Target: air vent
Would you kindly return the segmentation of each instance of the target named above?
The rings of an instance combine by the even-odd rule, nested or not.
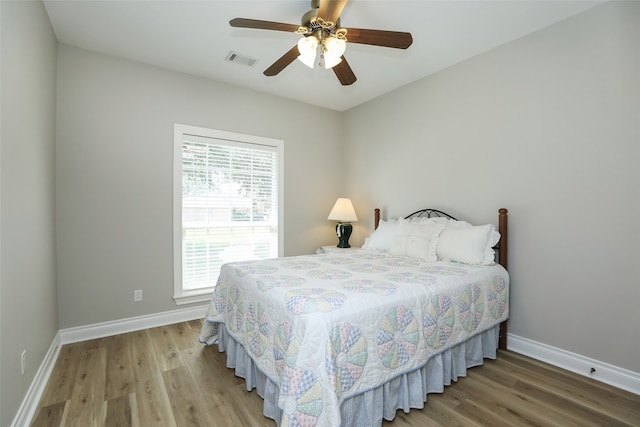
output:
[[[248,66],[253,66],[257,61],[257,59],[244,55],[238,53],[233,51],[230,51],[226,57],[225,59],[226,61],[240,64]]]

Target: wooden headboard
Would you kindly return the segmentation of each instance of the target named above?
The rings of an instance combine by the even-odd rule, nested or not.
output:
[[[497,257],[498,263],[508,270],[508,211],[505,207],[498,210],[498,231],[501,237],[499,241],[494,247]],[[452,219],[457,219],[452,216],[444,212],[434,209],[422,209],[409,215],[404,218],[427,217],[444,217]],[[500,325],[499,348],[503,350],[507,350],[507,320]],[[374,209],[374,224],[376,230],[378,228],[380,220],[380,208]]]

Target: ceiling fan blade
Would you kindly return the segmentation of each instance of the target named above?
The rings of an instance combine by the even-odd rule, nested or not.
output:
[[[267,21],[243,18],[235,18],[229,21],[229,23],[232,27],[260,29],[273,30],[289,32],[295,32],[299,27],[298,25]]]
[[[406,49],[413,43],[412,35],[407,32],[402,32],[379,30],[367,29],[347,28],[347,38],[348,42],[402,49]]]
[[[293,62],[300,54],[297,45],[296,45],[286,53],[263,72],[264,75],[269,76],[274,76],[281,72],[285,68]]]
[[[345,86],[353,84],[357,79],[354,73],[346,60],[344,56],[341,57],[342,61],[340,63],[333,67],[333,71],[342,85]]]
[[[331,22],[336,23],[342,12],[348,0],[320,0],[320,4],[318,12],[318,17]]]

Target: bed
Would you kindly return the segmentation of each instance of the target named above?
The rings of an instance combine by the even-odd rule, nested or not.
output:
[[[227,352],[227,365],[246,381],[247,391],[255,388],[264,401],[263,413],[281,426],[380,426],[383,419],[392,421],[398,409],[422,408],[429,393],[443,392],[445,386],[465,375],[468,368],[482,364],[485,358],[496,358],[497,348],[506,348],[506,327],[509,314],[509,277],[507,271],[507,209],[499,209],[497,230],[493,225],[473,226],[438,210],[424,209],[394,221],[383,221],[375,209],[375,230],[360,249],[327,251],[318,254],[225,264],[222,268],[200,335],[200,341],[208,345],[217,343],[219,350]]]

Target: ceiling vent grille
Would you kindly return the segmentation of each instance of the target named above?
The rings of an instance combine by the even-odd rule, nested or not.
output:
[[[244,55],[238,53],[231,50],[225,58],[226,61],[244,65],[250,67],[254,65],[257,61],[257,59]]]

